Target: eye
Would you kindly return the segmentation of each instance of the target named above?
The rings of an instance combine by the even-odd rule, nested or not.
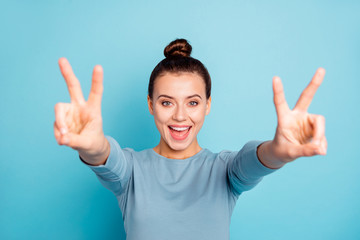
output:
[[[198,102],[196,101],[193,101],[189,102],[189,105],[192,106],[197,106],[198,104]]]
[[[160,103],[164,106],[170,106],[171,104],[171,102],[169,101],[163,101]]]

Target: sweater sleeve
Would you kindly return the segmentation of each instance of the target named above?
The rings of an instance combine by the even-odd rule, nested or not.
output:
[[[250,141],[238,152],[233,154],[228,161],[227,174],[230,186],[230,188],[234,195],[238,197],[243,191],[247,191],[251,189],[257,185],[261,181],[264,176],[276,171],[278,169],[271,169],[263,165],[260,161],[257,156],[257,150],[258,146],[263,142],[260,141]]]
[[[104,165],[93,166],[88,164],[80,158],[80,160],[94,172],[99,180],[103,186],[113,192],[117,196],[121,195],[124,191],[131,175],[132,169],[132,154],[128,151],[124,151],[127,149],[121,149],[119,145],[116,140],[109,136],[105,136],[109,142],[110,146],[110,153],[108,159]]]

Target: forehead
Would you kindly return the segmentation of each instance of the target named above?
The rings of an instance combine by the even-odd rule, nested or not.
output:
[[[194,94],[198,94],[205,98],[206,93],[205,92],[205,85],[204,81],[198,74],[194,73],[189,73],[186,72],[182,73],[167,73],[157,78],[154,85],[154,96],[156,96],[164,94],[169,95],[173,97],[186,97]]]

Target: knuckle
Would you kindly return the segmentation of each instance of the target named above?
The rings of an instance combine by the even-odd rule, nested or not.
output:
[[[315,119],[319,122],[318,123],[322,124],[325,123],[325,117],[321,115],[315,115]]]
[[[59,103],[61,102],[57,103],[56,103],[54,108],[55,112],[56,112],[60,111],[63,106],[63,103]]]
[[[319,115],[319,120],[320,118],[321,122],[325,122],[325,117],[323,115]]]

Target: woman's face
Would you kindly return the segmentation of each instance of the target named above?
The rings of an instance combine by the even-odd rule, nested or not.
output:
[[[198,74],[185,72],[183,73],[167,73],[157,78],[155,82],[153,94],[153,99],[148,98],[148,103],[150,112],[154,117],[155,123],[161,135],[161,141],[165,142],[168,147],[172,150],[179,151],[183,151],[189,149],[194,149],[198,146],[197,139],[197,135],[203,124],[206,115],[210,112],[211,98],[206,99],[205,82]]]

